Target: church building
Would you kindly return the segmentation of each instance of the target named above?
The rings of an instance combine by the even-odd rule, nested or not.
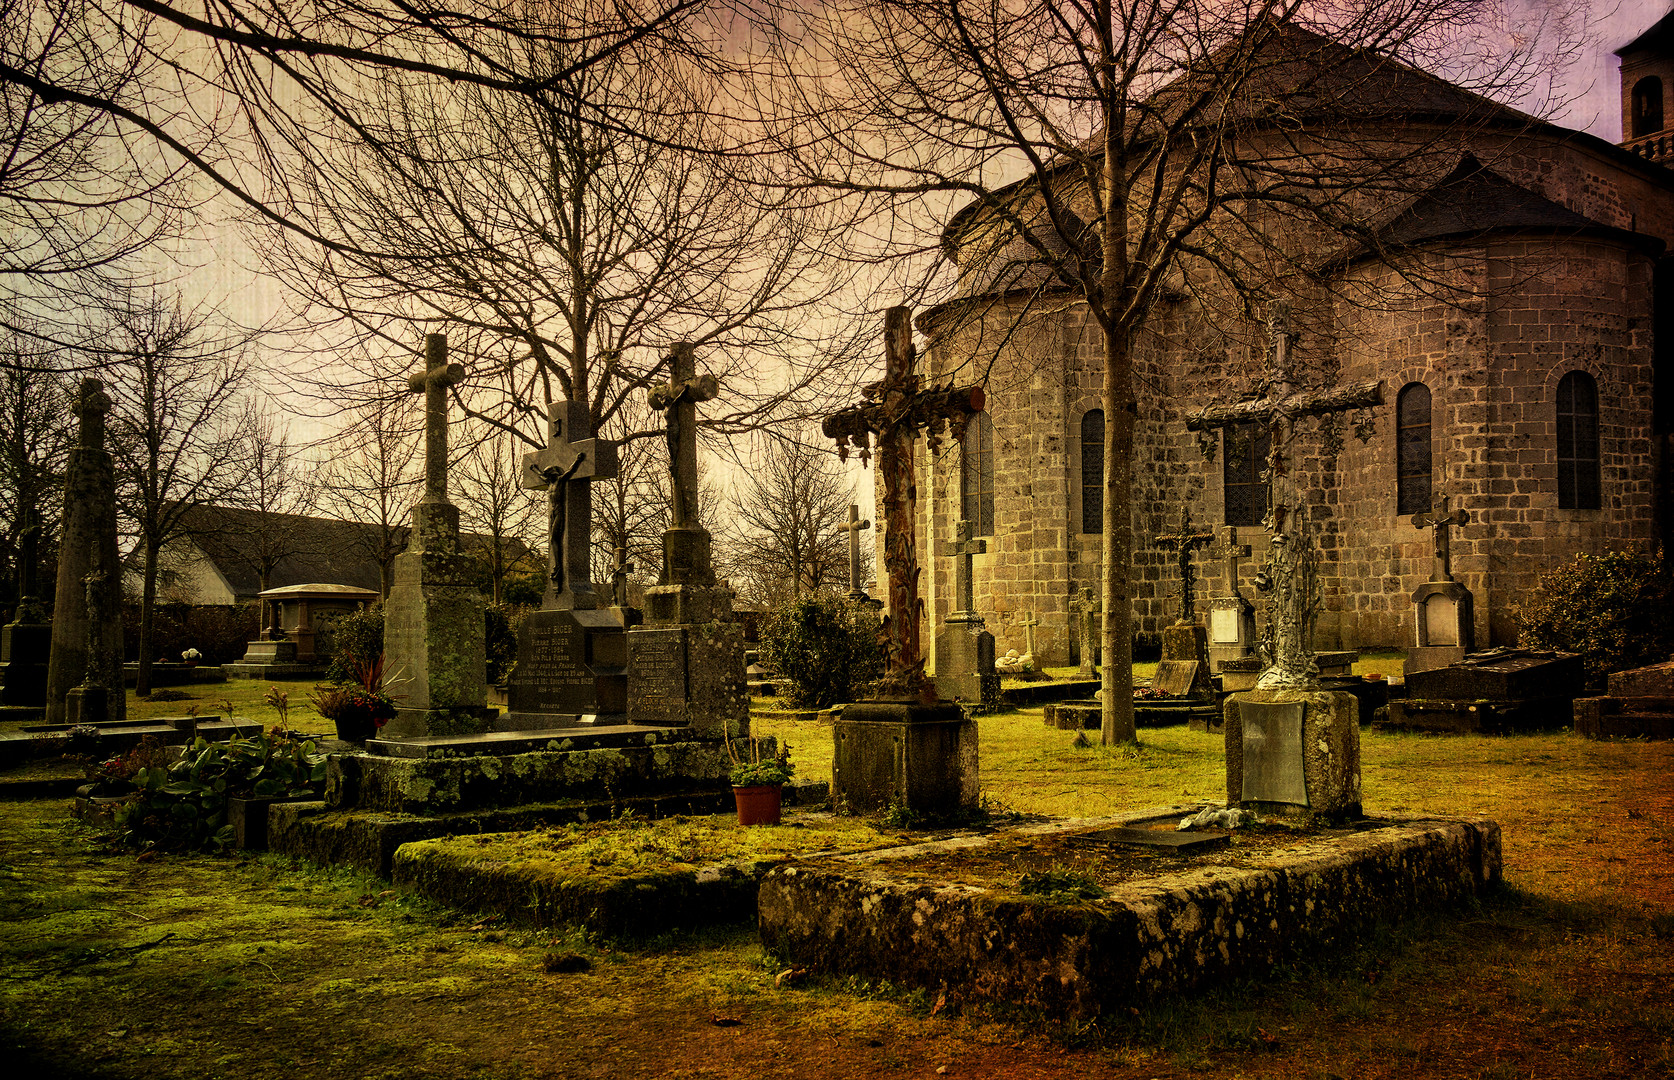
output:
[[[1383,381],[1383,406],[1342,420],[1331,437],[1303,449],[1296,468],[1321,560],[1316,649],[1413,645],[1412,591],[1432,575],[1433,533],[1412,523],[1441,497],[1469,520],[1451,531],[1452,575],[1472,592],[1477,647],[1514,643],[1513,609],[1544,573],[1582,551],[1649,550],[1670,539],[1669,434],[1674,431],[1674,287],[1668,254],[1674,232],[1674,14],[1620,50],[1624,141],[1619,145],[1533,118],[1393,63],[1368,83],[1396,110],[1411,96],[1404,134],[1427,124],[1430,145],[1447,147],[1441,168],[1378,219],[1374,235],[1331,255],[1305,290],[1274,285],[1294,311],[1294,353],[1330,386]],[[1000,652],[1024,649],[1023,618],[1034,612],[1038,659],[1052,666],[1078,661],[1074,598],[1100,584],[1104,417],[1102,337],[1076,292],[987,271],[967,256],[964,212],[947,226],[943,246],[961,273],[957,296],[915,318],[930,379],[984,382],[988,409],[970,423],[963,445],[947,441],[935,455],[919,443],[917,523],[928,637],[955,605],[951,544],[962,519],[988,546],[975,560],[975,597]],[[1254,602],[1265,536],[1264,428],[1191,432],[1186,420],[1203,406],[1254,397],[1271,356],[1265,309],[1213,310],[1187,289],[1158,299],[1134,348],[1134,630],[1153,636],[1174,619],[1175,558],[1155,542],[1187,516],[1198,532],[1233,527],[1255,554],[1242,562],[1238,591]],[[1222,561],[1199,555],[1198,618],[1208,597],[1227,593]],[[1368,125],[1338,136],[1372,146],[1387,136]]]

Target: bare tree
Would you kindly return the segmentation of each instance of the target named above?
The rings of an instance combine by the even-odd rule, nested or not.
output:
[[[503,431],[492,430],[484,437],[470,441],[463,460],[451,470],[450,493],[461,509],[462,524],[483,536],[492,587],[492,602],[497,605],[503,602],[503,584],[513,550],[520,552],[527,547],[527,534],[538,514],[539,502],[532,491],[522,488],[521,444]]]
[[[40,348],[37,336],[0,329],[0,518],[6,525],[0,537],[0,566],[6,567],[5,589],[17,572],[22,530],[39,526],[37,559],[43,564],[51,564],[59,525],[60,489],[68,452],[75,436],[69,405],[69,388],[64,377],[52,369],[58,353]]]
[[[356,542],[364,555],[379,564],[381,593],[387,598],[392,582],[393,559],[405,549],[408,531],[407,514],[419,494],[419,434],[412,410],[404,400],[385,397],[364,402],[353,422],[339,437],[334,454],[322,471],[319,508],[341,520],[363,524]]]
[[[137,535],[142,577],[136,694],[150,694],[152,629],[159,573],[158,556],[166,544],[184,533],[195,509],[224,502],[244,490],[251,473],[245,455],[254,415],[242,397],[248,369],[244,339],[215,336],[208,318],[159,293],[116,296],[102,305],[109,324],[103,348],[111,358],[104,367],[114,404],[109,424],[121,509]]]
[[[317,472],[291,441],[290,429],[267,416],[254,418],[244,436],[242,457],[248,480],[234,497],[235,504],[250,513],[240,518],[241,534],[232,550],[257,572],[259,592],[272,588],[272,573],[282,560],[310,552],[313,541],[310,531],[298,528],[295,518],[313,513],[320,494]]]
[[[852,496],[832,452],[827,448],[784,439],[770,443],[739,480],[739,491],[729,510],[720,542],[729,574],[746,600],[771,607],[802,593],[840,585],[847,580],[847,543],[839,529]]]
[[[1072,302],[1082,306],[1102,357],[1105,448],[1103,578],[1104,742],[1135,738],[1131,707],[1133,432],[1142,387],[1133,360],[1159,297],[1194,293],[1211,313],[1239,320],[1277,294],[1317,287],[1320,255],[1372,237],[1375,218],[1395,193],[1410,194],[1457,162],[1459,130],[1505,119],[1503,110],[1400,62],[1441,67],[1479,91],[1510,87],[1538,70],[1534,33],[1496,59],[1482,22],[1492,4],[1433,0],[1391,6],[1366,0],[1327,5],[1305,0],[1140,0],[1054,0],[1022,5],[969,5],[960,0],[838,0],[815,14],[798,12],[797,33],[777,39],[778,78],[756,80],[783,147],[799,149],[800,182],[877,205],[881,250],[918,257],[937,252],[943,239],[928,228],[958,209],[944,239],[959,252],[958,283],[941,279],[943,299],[957,286],[968,326],[1001,307],[1031,319]],[[1442,130],[1412,123],[1379,93],[1392,77],[1420,82],[1427,100],[1454,118]],[[1389,140],[1370,148],[1362,129],[1329,123],[1343,116],[1386,120]],[[975,364],[978,377],[998,353],[993,336],[952,362]],[[1468,56],[1477,66],[1462,71],[1453,56]]]

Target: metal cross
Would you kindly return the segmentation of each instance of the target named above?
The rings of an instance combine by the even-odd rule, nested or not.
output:
[[[859,537],[859,532],[871,528],[871,521],[859,519],[859,507],[855,504],[849,504],[847,522],[839,524],[838,528],[847,533],[850,579],[849,599],[857,602],[869,599],[862,585]]]
[[[1311,646],[1313,620],[1318,608],[1317,554],[1301,527],[1304,507],[1289,454],[1297,419],[1381,406],[1385,387],[1381,379],[1320,391],[1301,390],[1292,384],[1290,348],[1292,343],[1288,304],[1276,301],[1270,306],[1267,388],[1263,397],[1230,405],[1208,405],[1186,418],[1187,430],[1224,428],[1256,420],[1268,424],[1271,447],[1263,476],[1268,488],[1268,510],[1263,523],[1270,536],[1269,555],[1257,583],[1267,582],[1271,640],[1266,645],[1268,665],[1257,682],[1257,689],[1310,688],[1317,685],[1317,668]]]
[[[1192,532],[1187,510],[1182,508],[1179,527],[1174,533],[1163,534],[1156,537],[1158,543],[1177,552],[1179,611],[1176,625],[1191,625],[1195,620],[1194,580],[1195,572],[1192,563],[1192,552],[1194,548],[1207,545],[1215,539],[1213,533]]]
[[[955,587],[958,609],[948,616],[947,621],[981,623],[983,618],[975,612],[974,597],[974,577],[973,556],[987,553],[987,542],[985,538],[973,538],[971,522],[962,519],[958,522],[955,541],[949,545],[948,553],[958,560],[955,564]]]
[[[902,306],[886,311],[884,333],[886,357],[886,378],[865,388],[863,402],[825,418],[821,430],[836,441],[840,459],[845,461],[851,447],[858,449],[863,462],[869,461],[875,437],[884,492],[884,562],[888,577],[888,614],[884,624],[887,649],[887,670],[879,692],[924,700],[934,694],[933,685],[924,677],[919,632],[923,604],[918,594],[919,573],[913,537],[916,486],[913,456],[915,438],[924,430],[931,453],[938,449],[942,432],[950,427],[953,438],[961,442],[969,416],[983,410],[986,398],[981,386],[922,388],[915,370],[910,311]]]
[[[672,528],[696,528],[698,493],[696,442],[696,403],[714,399],[719,393],[719,382],[713,374],[696,375],[693,347],[688,341],[674,344],[668,359],[672,376],[669,382],[651,389],[648,395],[650,408],[665,414],[667,445],[669,449],[672,498]]]
[[[547,447],[524,455],[521,486],[528,489],[546,489],[549,493],[548,551],[548,584],[542,607],[549,609],[592,610],[601,606],[590,578],[591,508],[590,481],[616,476],[618,465],[617,444],[591,435],[591,416],[585,401],[557,400],[548,405],[549,435]]]
[[[446,487],[448,464],[447,434],[448,430],[447,403],[447,388],[463,381],[465,373],[461,365],[448,363],[447,337],[442,334],[427,334],[425,338],[425,370],[409,376],[408,385],[411,392],[425,394],[425,491],[422,501],[429,503],[446,503]]]
[[[1469,522],[1470,518],[1467,510],[1461,509],[1448,513],[1448,496],[1439,492],[1433,499],[1431,511],[1414,514],[1411,519],[1413,526],[1419,529],[1430,528],[1434,530],[1433,581],[1452,581],[1450,558],[1450,526],[1461,526]]]

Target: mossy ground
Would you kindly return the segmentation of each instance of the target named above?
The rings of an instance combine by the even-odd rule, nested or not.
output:
[[[621,942],[519,929],[402,895],[375,878],[262,858],[148,857],[109,851],[66,817],[64,800],[0,802],[0,1038],[7,1074],[22,1077],[340,1078],[361,1077],[1190,1077],[1667,1077],[1674,1069],[1674,783],[1674,744],[1588,742],[1564,733],[1492,738],[1370,734],[1362,736],[1367,807],[1371,813],[1489,814],[1503,825],[1507,890],[1477,910],[1442,914],[1366,941],[1359,950],[1081,1027],[1006,1008],[964,1006],[957,986],[925,993],[813,973],[774,984],[782,966],[762,954],[748,923],[713,932]],[[993,800],[1027,812],[1086,815],[1220,796],[1220,740],[1175,728],[1142,732],[1138,749],[1078,750],[1028,710],[980,722],[984,786]],[[757,730],[790,739],[803,776],[829,771],[829,727],[764,720]],[[588,971],[547,971],[550,954],[577,954]]]

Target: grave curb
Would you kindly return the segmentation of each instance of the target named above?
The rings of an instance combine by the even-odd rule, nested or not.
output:
[[[1497,887],[1501,870],[1499,826],[1491,820],[1404,819],[1374,831],[1333,833],[1252,870],[1208,866],[1115,886],[1104,900],[1067,904],[972,886],[896,882],[887,871],[888,852],[801,861],[769,870],[758,893],[759,928],[765,949],[793,964],[930,988],[949,987],[969,997],[1011,1001],[1056,1015],[1086,1016],[1232,978],[1260,977],[1285,960],[1350,945],[1374,926],[1473,899]],[[1123,824],[1163,817],[1155,810],[1114,819]]]

